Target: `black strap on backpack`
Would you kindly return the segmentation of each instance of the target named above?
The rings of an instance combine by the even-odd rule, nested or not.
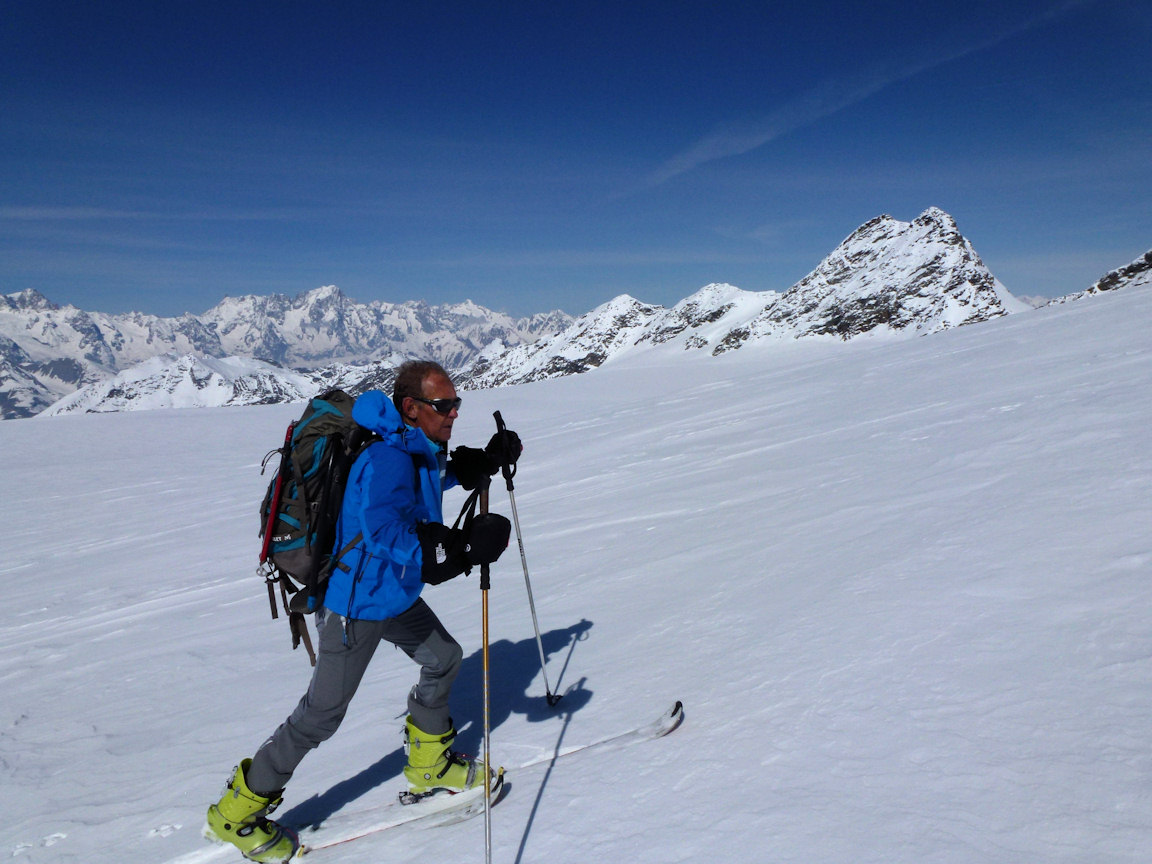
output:
[[[290,585],[290,581],[284,577],[279,580],[284,607],[288,614],[293,651],[303,642],[312,666],[316,665],[316,655],[308,631],[304,612],[292,609],[292,605],[289,599],[287,586]],[[291,586],[295,592],[295,586]]]

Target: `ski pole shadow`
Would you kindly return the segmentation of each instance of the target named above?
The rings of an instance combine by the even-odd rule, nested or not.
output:
[[[548,765],[546,772],[537,789],[537,793],[527,819],[518,849],[515,864],[521,864],[529,837],[546,788],[549,782],[557,760],[560,754],[564,739],[570,725],[573,714],[568,708],[571,703],[566,703],[562,710],[564,721],[554,746],[554,754]],[[589,691],[584,690],[585,679],[583,677],[564,694],[564,698]]]
[[[537,680],[541,672],[540,648],[534,637],[518,641],[498,640],[489,644],[489,717],[491,729],[496,729],[514,714],[521,714],[531,723],[550,721],[563,713],[567,716],[583,708],[592,699],[592,692],[584,687],[584,678],[566,692],[562,689],[566,672],[577,643],[587,638],[593,622],[584,619],[568,627],[555,629],[540,635],[546,660],[564,652],[564,662],[553,687],[554,699],[551,705],[542,682]],[[482,648],[464,659],[453,690],[453,709],[460,717],[481,721],[483,714],[483,653]],[[457,736],[457,746],[461,751],[475,753],[482,747],[482,722],[475,722]]]
[[[406,763],[406,758],[402,748],[397,748],[353,776],[339,782],[321,794],[316,794],[294,806],[278,818],[286,824],[300,829],[317,828],[328,818],[365,794],[400,775]]]
[[[583,679],[565,693],[558,709],[549,704],[546,694],[531,696],[529,691],[541,668],[539,648],[534,637],[518,642],[502,640],[490,645],[490,719],[492,728],[497,727],[515,713],[524,713],[530,722],[540,722],[553,718],[562,710],[567,718],[590,701],[591,691],[583,690]],[[316,827],[351,803],[380,786],[401,776],[406,760],[402,747],[398,747],[354,775],[295,805],[278,817],[286,824],[302,829]],[[454,709],[459,709],[461,718],[482,718],[482,695],[483,655],[481,649],[464,660],[453,691]],[[540,636],[546,659],[568,649],[554,689],[558,694],[576,643],[586,638],[593,622],[583,620],[567,628],[557,629]],[[482,745],[482,723],[476,722],[459,735],[455,747],[462,752],[479,753]]]

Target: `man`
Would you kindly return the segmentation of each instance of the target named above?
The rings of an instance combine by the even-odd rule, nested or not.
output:
[[[439,584],[477,565],[494,562],[508,544],[510,522],[495,513],[473,519],[469,533],[444,525],[442,490],[458,484],[472,490],[499,470],[502,460],[515,461],[521,451],[518,436],[506,430],[493,436],[486,449],[458,447],[446,461],[446,450],[461,401],[447,372],[435,362],[411,361],[399,367],[391,402],[381,391],[369,391],[356,400],[352,414],[356,422],[383,437],[360,455],[350,471],[333,552],[338,555],[317,620],[319,651],[310,687],[290,716],[254,754],[237,766],[220,801],[208,809],[208,835],[235,844],[251,861],[285,862],[298,850],[296,835],[265,817],[281,803],[283,790],[302,758],[336,731],[380,641],[394,643],[421,666],[419,680],[409,694],[405,732],[408,763],[403,771],[413,794],[467,789],[487,779],[484,763],[455,754],[450,747],[455,734],[448,708],[449,693],[462,661],[462,650],[420,595],[425,584]]]

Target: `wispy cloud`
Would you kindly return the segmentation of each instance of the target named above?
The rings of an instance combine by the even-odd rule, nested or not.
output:
[[[63,221],[147,218],[148,214],[140,212],[124,211],[93,207],[71,206],[0,206],[0,220],[19,221]]]
[[[861,102],[884,89],[933,69],[996,46],[1013,37],[1056,20],[1094,0],[1063,0],[1038,15],[993,34],[987,38],[948,53],[934,56],[931,60],[898,68],[878,69],[853,77],[826,80],[808,92],[764,116],[721,127],[672,157],[646,178],[643,188],[654,188],[710,162],[751,152],[781,137]]]
[[[646,187],[655,187],[709,162],[746,153],[759,148],[780,137],[859,102],[906,76],[902,75],[887,75],[860,81],[828,81],[803,96],[784,105],[766,116],[718,129],[668,160],[647,179]]]
[[[223,221],[227,222],[244,221],[299,221],[311,218],[314,214],[304,207],[265,208],[250,210],[140,211],[86,206],[0,206],[0,221],[25,222],[64,222],[130,220],[143,221]]]

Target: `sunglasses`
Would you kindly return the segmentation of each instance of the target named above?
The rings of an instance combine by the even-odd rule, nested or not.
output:
[[[429,405],[437,414],[444,415],[448,415],[454,410],[458,410],[462,402],[462,398],[458,397],[452,398],[444,398],[431,400],[419,397],[411,396],[413,400]]]

